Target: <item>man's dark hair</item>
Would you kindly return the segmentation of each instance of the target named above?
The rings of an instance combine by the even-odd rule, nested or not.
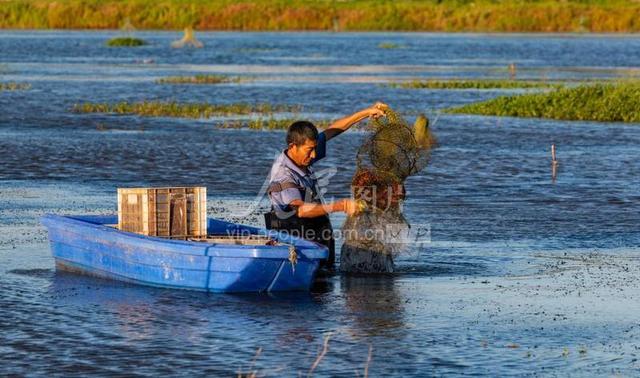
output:
[[[318,130],[313,123],[306,121],[297,121],[289,126],[287,133],[286,139],[287,145],[292,143],[297,146],[303,145],[306,140],[316,141],[318,137]]]

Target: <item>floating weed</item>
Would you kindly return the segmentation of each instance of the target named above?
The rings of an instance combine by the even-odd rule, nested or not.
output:
[[[385,49],[398,49],[403,47],[402,45],[394,43],[388,42],[382,42],[378,44],[378,48]]]
[[[135,47],[145,45],[148,43],[143,40],[138,38],[128,37],[117,37],[110,40],[105,44],[110,47]]]
[[[233,51],[241,53],[254,53],[269,52],[278,50],[274,47],[246,47],[242,48],[237,48],[233,50]]]
[[[14,91],[27,90],[31,88],[31,85],[27,83],[5,82],[7,83],[0,83],[0,91]]]
[[[144,101],[135,103],[123,102],[113,104],[105,103],[86,103],[74,105],[72,111],[78,113],[103,113],[126,114],[136,114],[142,116],[156,117],[199,118],[209,118],[215,116],[248,115],[256,113],[268,115],[279,112],[285,112],[296,113],[302,110],[302,106],[294,105],[252,104],[246,103],[222,104],[194,103],[159,102],[151,101]]]
[[[248,79],[244,78],[227,76],[223,75],[197,75],[193,76],[176,76],[163,78],[156,80],[156,83],[163,84],[210,84],[233,83],[238,83],[248,81]]]
[[[499,80],[412,80],[414,81],[390,83],[390,86],[399,88],[418,89],[521,89],[544,88],[560,88],[564,85],[560,83],[553,83],[538,81]]]
[[[564,120],[574,120],[608,122],[640,122],[640,81],[624,81],[623,82],[590,84],[562,88],[546,93],[534,93],[512,96],[503,96],[490,100],[471,104],[456,108],[445,109],[445,112],[455,113],[502,116],[546,118]]]
[[[288,119],[276,118],[270,117],[272,118],[258,118],[250,120],[238,120],[226,121],[217,127],[225,129],[232,129],[247,128],[255,130],[282,130],[286,129],[294,122],[300,119]],[[328,127],[331,123],[330,121],[323,120],[319,121],[310,121],[320,129]]]

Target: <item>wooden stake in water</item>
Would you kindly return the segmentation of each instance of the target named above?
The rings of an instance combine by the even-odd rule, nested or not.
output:
[[[559,163],[558,162],[556,156],[556,148],[555,144],[551,144],[552,168],[552,182],[556,183],[555,182],[557,177],[557,168]]]
[[[510,63],[508,67],[509,71],[510,79],[514,80],[516,77],[516,71],[517,73],[516,64],[514,63]]]

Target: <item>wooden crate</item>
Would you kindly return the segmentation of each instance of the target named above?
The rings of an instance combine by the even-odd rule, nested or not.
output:
[[[118,188],[118,229],[150,236],[155,236],[180,239],[207,236],[206,193],[206,187],[173,187],[171,188]]]

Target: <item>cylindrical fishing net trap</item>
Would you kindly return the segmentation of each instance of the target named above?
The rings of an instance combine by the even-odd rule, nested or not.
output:
[[[347,217],[342,230],[344,240],[340,261],[340,270],[344,272],[357,273],[385,273],[394,271],[394,258],[406,247],[408,231],[410,226],[402,214],[402,206],[406,193],[404,185],[405,180],[425,168],[430,159],[430,153],[436,142],[429,129],[428,119],[424,115],[420,115],[412,126],[397,113],[390,109],[386,109],[384,118],[371,119],[369,123],[371,134],[366,137],[357,153],[357,168],[352,180],[352,196],[366,205],[366,209],[362,212]]]

